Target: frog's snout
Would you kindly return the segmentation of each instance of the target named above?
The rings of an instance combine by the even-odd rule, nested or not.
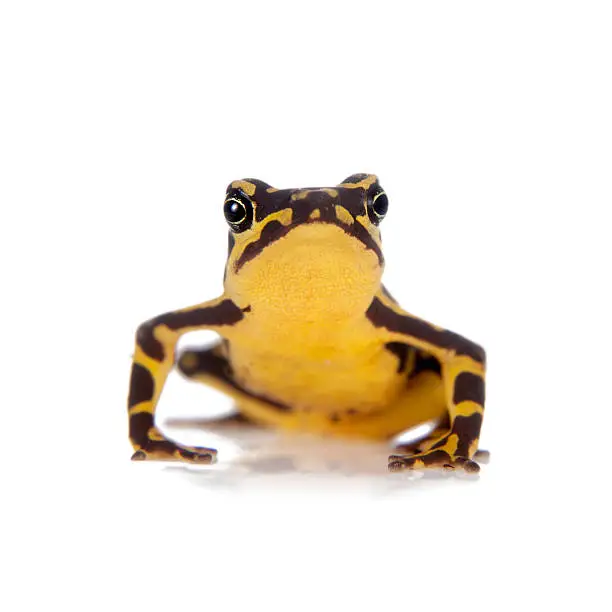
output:
[[[336,208],[338,203],[338,193],[336,189],[322,188],[317,189],[306,189],[299,191],[292,195],[293,221],[294,225],[313,221],[333,223],[339,222],[336,212]]]

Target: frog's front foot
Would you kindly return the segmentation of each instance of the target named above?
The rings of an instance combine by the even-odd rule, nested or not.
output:
[[[136,450],[131,458],[134,461],[154,460],[161,461],[177,461],[198,464],[210,464],[215,461],[217,453],[215,449],[200,447],[190,447],[182,446],[166,440],[161,441],[152,441],[143,447]]]
[[[469,458],[450,454],[446,450],[437,449],[414,455],[390,455],[388,466],[389,471],[395,472],[405,470],[420,470],[432,468],[441,468],[447,470],[462,470],[469,473],[476,473],[480,471],[480,466],[474,461]]]

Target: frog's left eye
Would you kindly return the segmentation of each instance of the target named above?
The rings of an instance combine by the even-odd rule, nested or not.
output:
[[[388,208],[388,198],[384,191],[380,191],[369,199],[367,207],[368,215],[371,222],[378,225],[386,215]]]
[[[231,196],[226,199],[224,205],[224,216],[234,232],[238,233],[246,230],[251,226],[253,218],[253,206],[251,202],[247,197],[240,194]]]

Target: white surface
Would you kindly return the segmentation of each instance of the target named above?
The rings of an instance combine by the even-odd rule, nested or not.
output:
[[[0,179],[2,275],[2,577],[2,610],[209,610],[609,609],[610,484],[610,233],[612,117],[610,7],[604,2],[320,3],[52,3],[6,2],[0,10]],[[331,185],[359,171],[377,172],[390,198],[390,212],[382,227],[388,264],[385,283],[410,311],[483,343],[489,354],[488,401],[481,445],[493,454],[477,480],[453,477],[416,479],[386,473],[386,449],[245,434],[184,432],[185,441],[218,444],[220,464],[199,470],[130,463],[125,404],[134,330],[145,318],[219,294],[227,237],[221,207],[225,187],[232,179],[253,175],[280,187]],[[176,378],[163,399],[164,416],[208,416],[224,402]]]

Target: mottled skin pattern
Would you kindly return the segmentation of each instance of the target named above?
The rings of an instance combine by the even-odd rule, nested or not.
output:
[[[128,402],[130,439],[135,450],[133,460],[171,460],[211,463],[216,455],[215,449],[182,446],[164,436],[155,425],[155,409],[166,378],[174,363],[187,378],[203,382],[231,395],[244,419],[261,425],[333,435],[390,439],[418,424],[431,421],[437,425],[428,437],[410,446],[398,447],[389,460],[390,471],[439,467],[477,472],[476,456],[484,408],[485,384],[485,353],[481,347],[463,337],[422,320],[403,310],[380,283],[384,264],[378,227],[386,213],[388,200],[374,175],[358,174],[331,188],[278,190],[256,179],[235,180],[228,188],[223,210],[231,230],[223,295],[210,301],[157,316],[138,327]],[[212,347],[175,354],[176,342],[183,333],[204,329],[219,333],[220,341]]]

